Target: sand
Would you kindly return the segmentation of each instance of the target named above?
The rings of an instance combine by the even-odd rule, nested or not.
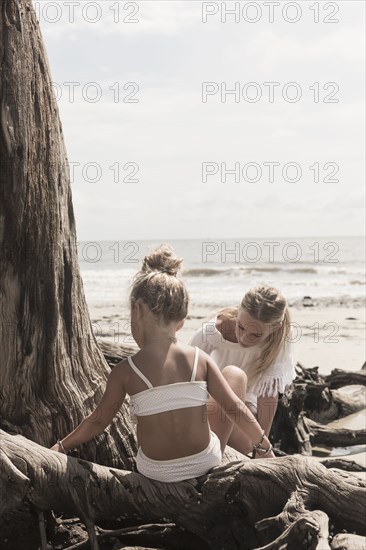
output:
[[[365,345],[366,339],[365,330],[366,312],[364,308],[328,306],[330,307],[290,307],[293,331],[293,356],[295,362],[299,362],[306,367],[318,366],[321,374],[328,374],[335,368],[350,370],[360,370],[365,360]],[[106,338],[117,343],[134,345],[134,341],[130,335],[129,320],[129,314],[126,307],[116,305],[111,307],[90,307],[90,312],[96,336]],[[184,342],[188,342],[190,338],[203,322],[213,317],[216,312],[213,308],[193,306],[183,328],[178,334],[179,339]]]

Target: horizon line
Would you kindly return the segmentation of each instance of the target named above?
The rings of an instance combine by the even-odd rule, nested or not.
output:
[[[174,237],[164,238],[160,237],[138,238],[134,237],[118,238],[101,238],[78,239],[81,241],[99,241],[103,242],[114,241],[162,241],[166,242],[167,240],[174,241],[194,240],[198,241],[207,240],[227,240],[268,239],[294,239],[298,238],[305,239],[317,238],[318,239],[341,238],[366,238],[366,235],[319,235],[275,236],[270,236],[265,236],[234,237],[227,236],[217,237],[211,237],[207,236],[203,237]]]

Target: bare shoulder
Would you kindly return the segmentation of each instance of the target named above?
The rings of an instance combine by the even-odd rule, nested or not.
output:
[[[198,346],[194,346],[187,344],[181,344],[180,350],[184,355],[188,361],[189,365],[193,365],[194,358],[196,353],[196,348],[198,351],[198,360],[196,378],[195,376],[196,381],[203,381],[207,379],[207,361],[211,360],[209,355]]]
[[[128,358],[124,359],[123,359],[115,365],[113,367],[109,375],[109,378],[125,383],[128,379],[129,371],[129,363],[127,359]]]

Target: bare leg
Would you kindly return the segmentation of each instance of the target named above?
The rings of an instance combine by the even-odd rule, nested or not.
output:
[[[221,451],[223,452],[233,430],[233,424],[224,412],[221,406],[211,396],[206,406],[207,415],[211,430],[217,434],[221,444]],[[247,382],[247,376],[242,370],[235,366],[229,365],[222,370],[222,374],[236,395],[245,403],[245,399]],[[241,452],[244,445],[240,445],[238,440],[239,448],[233,445],[231,446]],[[239,432],[241,438],[245,438],[244,434],[237,429]],[[251,445],[249,448],[246,452],[251,451]],[[247,449],[248,441],[245,446]]]
[[[247,454],[252,451],[253,447],[252,443],[243,433],[237,426],[233,426],[233,428],[229,437],[227,444],[243,454]],[[246,403],[247,406],[251,411],[256,418],[256,412],[257,412],[255,407],[248,403]]]

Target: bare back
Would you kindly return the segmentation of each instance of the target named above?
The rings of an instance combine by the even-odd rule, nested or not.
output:
[[[206,448],[210,440],[210,430],[206,413],[206,405],[176,409],[138,417],[137,437],[142,450],[149,458],[157,460],[168,460],[191,455],[199,452]],[[188,382],[191,378],[194,360],[194,348],[179,343],[171,344],[167,350],[143,349],[134,356],[134,363],[154,387],[162,386],[184,382]],[[125,384],[126,392],[132,396],[148,389],[144,381],[134,372],[126,360],[125,377]],[[205,381],[207,377],[207,369],[206,360],[199,356],[195,381]]]

